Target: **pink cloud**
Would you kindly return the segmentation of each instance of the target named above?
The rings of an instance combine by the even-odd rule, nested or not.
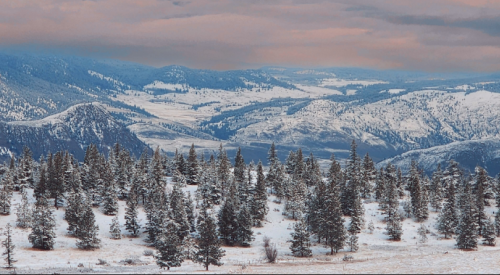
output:
[[[84,1],[41,0],[37,1],[0,1],[0,46],[33,44],[56,49],[73,48],[79,50],[90,48],[94,51],[104,51],[108,57],[130,60],[158,66],[176,64],[200,68],[230,69],[256,67],[268,64],[294,66],[366,66],[378,68],[393,68],[427,70],[469,70],[492,71],[500,70],[500,57],[499,53],[500,30],[496,33],[496,18],[500,18],[500,6],[495,1],[433,0],[412,1],[404,0],[375,0],[370,2],[357,0],[321,1],[280,0],[276,1],[239,1],[225,0],[217,1],[203,0],[178,2],[163,0],[106,0]]]

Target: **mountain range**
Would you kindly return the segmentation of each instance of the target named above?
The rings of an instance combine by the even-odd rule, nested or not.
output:
[[[339,159],[346,158],[351,141],[356,140],[360,154],[368,152],[376,161],[391,160],[403,164],[410,159],[429,154],[426,149],[448,148],[466,153],[485,140],[492,152],[500,148],[496,141],[500,136],[500,89],[499,74],[463,73],[434,74],[419,72],[386,71],[352,68],[325,68],[315,69],[268,67],[253,70],[219,71],[192,69],[180,66],[156,68],[134,63],[111,60],[97,60],[79,57],[5,52],[0,52],[0,115],[1,125],[0,154],[17,153],[23,145],[36,144],[38,139],[52,140],[41,147],[40,152],[67,146],[76,152],[85,148],[91,142],[101,143],[104,149],[120,133],[123,142],[134,152],[141,151],[144,145],[159,146],[167,152],[184,151],[194,142],[201,151],[212,152],[221,143],[232,153],[240,146],[247,159],[265,159],[270,143],[276,142],[281,160],[285,158],[289,150],[300,148],[326,160],[333,152]],[[495,157],[489,162],[471,153],[465,160],[474,164],[495,165]],[[424,164],[426,170],[453,157],[459,158],[459,154],[441,154],[441,159]],[[89,117],[100,112],[93,120]],[[94,129],[94,121],[100,126]],[[64,132],[68,133],[68,137],[62,137]]]

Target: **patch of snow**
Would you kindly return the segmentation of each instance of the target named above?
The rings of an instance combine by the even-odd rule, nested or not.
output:
[[[323,79],[320,85],[318,86],[331,86],[340,87],[350,85],[360,85],[367,86],[377,84],[387,84],[388,82],[376,80],[349,80],[334,78],[330,78],[328,79]]]
[[[189,88],[190,87],[185,84],[179,84],[165,83],[161,81],[155,81],[151,83],[146,85],[142,88],[147,89],[152,89],[169,90],[173,91],[178,90],[188,90]]]

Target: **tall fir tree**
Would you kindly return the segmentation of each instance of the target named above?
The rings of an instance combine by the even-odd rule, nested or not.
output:
[[[454,232],[457,226],[458,222],[457,210],[455,204],[455,183],[449,182],[446,187],[444,197],[444,204],[438,219],[438,230],[444,235],[445,239],[449,239]]]
[[[216,166],[217,164],[217,175],[221,186],[221,190],[222,194],[226,194],[227,189],[230,184],[231,180],[231,174],[230,172],[231,164],[226,152],[221,143],[217,157]]]
[[[246,165],[243,157],[241,152],[241,148],[238,148],[238,150],[235,157],[234,174],[234,178],[236,182],[237,185],[245,181],[246,175],[245,176]]]
[[[48,202],[44,195],[43,195],[38,198],[33,214],[33,218],[31,228],[32,230],[28,238],[33,247],[34,248],[46,250],[52,250],[54,246],[56,235],[54,231],[56,225],[55,220],[49,207]]]
[[[491,220],[489,219],[488,219],[484,222],[482,231],[483,241],[482,243],[489,246],[495,246],[496,244],[496,237],[495,226]]]
[[[267,194],[265,180],[265,175],[264,177],[262,162],[259,161],[257,168],[257,180],[253,194],[253,197],[251,201],[251,212],[254,223],[255,226],[260,227],[262,226],[262,222],[265,218],[268,212],[267,199]]]
[[[310,243],[310,234],[308,230],[307,231],[307,226],[304,220],[302,218],[294,224],[294,230],[291,234],[292,239],[290,240],[291,244],[290,248],[294,256],[299,257],[308,257],[312,256],[312,251],[310,248],[311,244]]]
[[[225,250],[221,249],[221,244],[217,230],[216,223],[213,217],[208,214],[206,208],[205,208],[200,215],[201,217],[201,222],[197,225],[197,230],[199,234],[198,243],[198,248],[194,256],[193,261],[202,264],[208,272],[210,265],[214,265],[219,266],[223,265],[221,258],[225,256]]]
[[[326,244],[331,248],[331,254],[336,253],[343,248],[345,243],[347,239],[347,232],[343,222],[345,222],[340,202],[340,191],[338,186],[335,181],[331,180],[329,183],[325,203],[325,207],[322,214],[323,218],[320,228],[322,236],[326,239]]]
[[[131,232],[134,237],[138,236],[141,228],[140,223],[138,217],[138,213],[137,196],[136,192],[132,189],[127,199],[125,213],[125,226],[127,231]]]
[[[14,268],[13,264],[18,261],[13,258],[15,246],[13,243],[12,232],[12,228],[10,224],[11,223],[7,223],[4,234],[6,238],[3,242],[2,240],[2,245],[5,249],[2,255],[5,256],[6,267],[9,268]]]
[[[11,206],[12,192],[9,187],[11,187],[9,185],[5,183],[5,178],[1,181],[4,183],[0,190],[0,215],[10,215],[11,211]]]
[[[170,209],[169,213],[170,215],[170,219],[174,221],[177,227],[177,233],[180,241],[182,242],[185,237],[189,234],[190,230],[190,226],[187,215],[185,207],[184,199],[184,195],[182,191],[179,187],[174,185],[172,192],[171,192],[169,201],[170,203]]]
[[[411,199],[411,205],[412,213],[416,221],[419,222],[425,221],[428,217],[428,207],[424,199],[424,192],[425,192],[423,187],[422,180],[419,173],[416,161],[412,160],[411,164],[409,182],[410,195]]]
[[[465,185],[462,191],[464,196],[464,204],[461,210],[460,219],[457,228],[457,241],[456,245],[458,249],[468,250],[477,249],[478,235],[478,225],[477,220],[478,212],[476,206],[472,197],[471,189],[469,184],[465,184]]]
[[[99,248],[101,240],[97,236],[99,228],[97,224],[96,226],[95,214],[90,206],[89,202],[84,202],[84,209],[80,219],[79,220],[79,225],[80,231],[77,237],[79,239],[76,243],[77,247],[84,250],[93,250]]]
[[[443,175],[441,169],[441,165],[439,164],[436,170],[432,175],[430,190],[430,200],[431,206],[436,210],[434,211],[438,212],[442,209],[443,191],[442,181]]]
[[[26,228],[30,227],[31,223],[32,215],[32,210],[29,203],[27,193],[25,189],[22,193],[22,198],[20,203],[16,210],[17,219],[16,222],[17,227],[24,228]]]
[[[238,204],[236,194],[236,188],[234,182],[230,186],[229,194],[219,210],[218,219],[218,223],[220,235],[225,244],[230,245],[235,245],[237,242],[237,231],[239,226],[237,217],[238,213]]]
[[[167,267],[168,271],[172,267],[180,267],[184,259],[183,254],[182,242],[177,231],[178,227],[173,220],[168,220],[161,230],[155,244],[155,248],[158,250],[158,254],[155,255],[157,265],[161,268]]]
[[[363,158],[361,181],[361,192],[362,198],[370,198],[372,194],[376,180],[377,172],[373,161],[370,157],[368,153],[367,152],[364,158]]]
[[[110,230],[111,238],[114,239],[121,239],[121,231],[119,222],[117,216],[116,216],[112,219],[112,223],[110,225]]]
[[[482,231],[484,225],[488,219],[485,212],[485,201],[487,201],[486,196],[486,190],[488,187],[488,177],[487,173],[485,169],[481,167],[476,167],[476,171],[475,194],[475,199],[474,201],[476,206],[477,212],[477,216],[478,234],[483,236]]]
[[[81,231],[81,227],[82,223],[80,221],[85,208],[84,203],[85,198],[82,192],[71,192],[68,197],[67,206],[65,210],[65,214],[64,218],[69,225],[67,229],[70,235],[79,236]]]
[[[238,226],[236,230],[236,235],[237,243],[241,246],[246,247],[250,246],[251,242],[254,238],[253,236],[253,232],[251,228],[253,223],[251,213],[246,204],[242,204],[239,211],[237,216],[237,220]]]
[[[187,167],[188,173],[186,177],[186,183],[189,185],[196,185],[199,183],[198,180],[198,176],[200,172],[199,169],[199,165],[195,148],[193,143],[190,149],[187,161]]]
[[[101,175],[103,183],[101,194],[102,200],[102,208],[105,215],[116,215],[118,212],[118,202],[117,189],[115,183],[115,178],[112,173],[111,167],[109,162],[107,162],[104,168],[105,173]]]

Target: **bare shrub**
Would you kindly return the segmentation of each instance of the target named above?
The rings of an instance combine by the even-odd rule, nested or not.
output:
[[[147,250],[144,250],[143,255],[146,256],[154,256],[154,254],[153,250],[149,249],[145,249]]]
[[[119,261],[122,263],[130,265],[137,265],[142,263],[142,261],[138,258],[140,257],[134,256],[127,258],[125,260]]]
[[[264,248],[265,250],[265,254],[267,259],[269,263],[275,263],[278,255],[278,252],[275,244],[269,244],[268,246]]]
[[[108,265],[108,262],[106,260],[102,259],[98,259],[98,261],[97,265]]]
[[[355,258],[351,255],[349,255],[345,254],[342,260],[345,261],[351,261]]]

